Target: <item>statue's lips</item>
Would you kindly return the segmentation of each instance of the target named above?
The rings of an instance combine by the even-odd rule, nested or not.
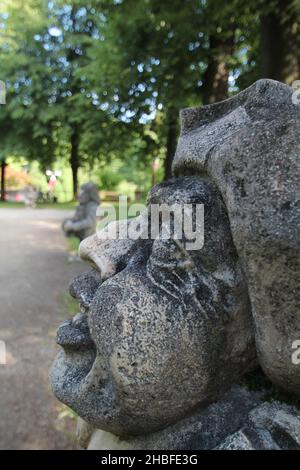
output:
[[[94,344],[91,337],[88,326],[87,320],[87,316],[83,314],[78,314],[73,318],[64,322],[57,330],[56,339],[57,344],[67,349],[78,349],[94,347]]]

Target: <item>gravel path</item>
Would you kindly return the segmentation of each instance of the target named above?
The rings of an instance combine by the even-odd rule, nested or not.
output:
[[[48,371],[57,349],[54,340],[56,328],[61,321],[70,316],[65,305],[69,281],[76,275],[86,270],[86,266],[80,262],[67,263],[66,242],[60,228],[61,221],[69,212],[58,210],[34,209],[0,209],[0,340],[5,341],[7,352],[7,365],[0,365],[0,449],[71,449],[75,447],[75,421],[67,416],[62,417],[64,408],[52,395],[48,381]]]

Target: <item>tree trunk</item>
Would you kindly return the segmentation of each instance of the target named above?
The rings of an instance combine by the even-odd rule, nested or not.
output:
[[[71,137],[71,151],[70,162],[72,171],[73,191],[73,198],[76,199],[78,194],[78,180],[79,158],[79,140],[78,131],[76,127],[73,130]]]
[[[299,79],[300,69],[298,46],[299,27],[296,15],[292,8],[293,0],[277,0],[276,4],[270,13],[260,15],[260,22],[261,52],[261,74],[262,78],[271,78],[291,85],[295,80]]]
[[[5,174],[6,164],[5,160],[2,160],[1,163],[1,201],[5,201]]]
[[[228,97],[228,91],[229,67],[228,60],[233,53],[234,49],[234,33],[235,29],[233,25],[226,37],[210,36],[210,57],[207,68],[204,74],[202,90],[202,98],[203,104],[208,104],[223,100]]]
[[[167,130],[166,153],[164,164],[164,180],[169,180],[172,176],[172,164],[176,149],[177,144],[178,132],[178,128],[179,128],[178,124],[179,114],[177,110],[172,108],[167,111],[167,117],[166,122]]]

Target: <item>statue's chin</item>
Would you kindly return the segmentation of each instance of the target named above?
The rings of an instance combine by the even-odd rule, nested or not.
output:
[[[50,381],[53,392],[57,399],[69,407],[78,414],[78,416],[94,427],[106,430],[112,432],[118,431],[118,427],[113,426],[114,421],[111,416],[113,408],[112,403],[114,399],[114,395],[110,382],[104,383],[100,386],[97,380],[93,380],[94,374],[93,366],[97,365],[96,354],[94,349],[76,352],[62,351],[56,357],[50,373]],[[94,382],[98,383],[97,387],[94,386]]]
[[[94,350],[91,349],[86,351],[72,352],[60,351],[56,357],[50,373],[50,380],[53,391],[56,397],[65,404],[73,408],[76,401],[80,399],[82,384],[90,371],[94,363],[96,355]]]

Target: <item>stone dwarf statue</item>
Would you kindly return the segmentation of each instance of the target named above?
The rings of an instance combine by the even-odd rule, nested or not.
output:
[[[299,295],[299,197],[300,109],[292,103],[292,88],[270,80],[260,80],[243,92],[221,103],[183,110],[181,114],[181,132],[173,167],[175,178],[154,187],[149,193],[147,210],[137,219],[116,223],[117,232],[113,240],[106,229],[84,240],[80,246],[80,257],[92,266],[92,270],[72,281],[70,292],[80,302],[80,314],[62,324],[57,333],[57,343],[63,347],[51,371],[52,388],[57,398],[77,412],[82,419],[80,437],[83,446],[101,449],[201,449],[224,448],[285,448],[287,441],[278,442],[278,433],[272,434],[283,423],[290,423],[290,441],[300,446],[300,419],[294,409],[268,408],[258,393],[251,393],[235,385],[245,373],[259,362],[270,379],[283,388],[300,395],[300,366],[292,362],[293,346],[300,338],[300,317],[296,302]],[[180,240],[174,238],[146,237],[153,204],[189,206],[204,204],[204,246],[194,250],[187,250],[188,239],[184,231]],[[118,238],[124,224],[138,224],[142,229],[139,238]],[[252,444],[246,435],[251,428]]]
[[[96,232],[96,214],[100,202],[98,189],[91,181],[81,186],[78,198],[79,202],[73,217],[69,219],[65,219],[62,225],[63,230],[66,236],[75,236],[82,240]]]

